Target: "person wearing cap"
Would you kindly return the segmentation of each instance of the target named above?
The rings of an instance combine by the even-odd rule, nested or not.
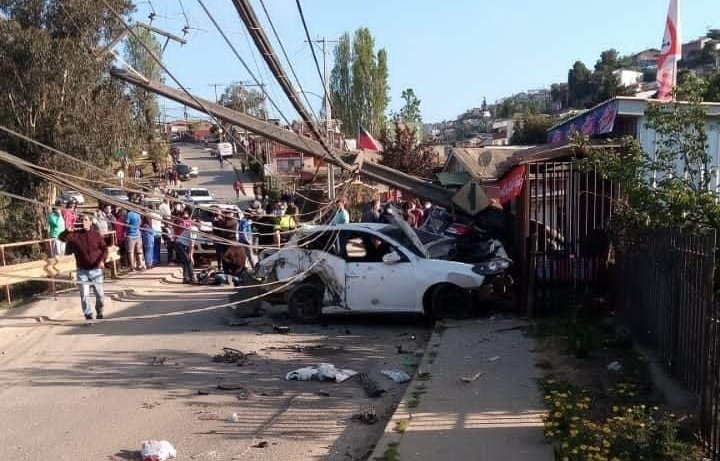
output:
[[[103,268],[108,256],[108,248],[102,235],[92,228],[92,217],[85,213],[81,218],[82,227],[79,231],[72,228],[66,229],[59,235],[59,239],[66,243],[68,252],[75,256],[80,293],[81,305],[85,318],[90,321],[93,317],[93,311],[89,302],[90,288],[92,287],[96,299],[95,308],[97,319],[103,319],[104,295],[103,283],[104,279]]]
[[[65,224],[64,219],[60,211],[60,209],[62,202],[58,201],[52,209],[48,217],[48,234],[50,239],[52,239],[51,244],[51,257],[57,257],[65,255],[65,243],[58,238],[61,233],[65,230]]]

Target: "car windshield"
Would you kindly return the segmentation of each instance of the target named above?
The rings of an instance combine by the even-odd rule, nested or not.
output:
[[[197,219],[203,222],[211,222],[216,214],[217,212],[203,208],[194,208],[191,216],[193,219]]]
[[[120,195],[124,195],[124,191],[119,189],[109,189],[105,191],[107,193],[105,194],[116,196]]]
[[[418,256],[425,258],[425,256],[416,246],[408,236],[397,226],[390,225],[379,229],[381,233],[391,238],[399,243],[404,247],[408,249]],[[423,239],[428,238],[426,233],[422,233],[423,235],[418,235],[418,236],[423,244],[428,243]]]
[[[187,165],[183,164],[179,164],[177,165],[176,166],[176,170],[181,174],[186,174],[190,172],[190,167]]]
[[[208,190],[191,190],[190,195],[194,197],[210,196],[210,194]]]

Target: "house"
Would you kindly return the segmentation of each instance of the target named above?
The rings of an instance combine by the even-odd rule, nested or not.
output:
[[[697,39],[683,44],[682,47],[682,61],[694,61],[698,60],[701,56],[703,52],[704,46],[712,40],[707,37],[701,37]]]
[[[631,56],[633,64],[637,66],[642,70],[654,68],[657,66],[657,60],[660,54],[660,50],[654,48],[650,48],[642,51]]]
[[[511,119],[501,119],[493,121],[491,128],[493,137],[492,138],[491,144],[495,146],[508,146],[514,133],[515,120]]]
[[[530,149],[526,147],[510,146],[500,146],[496,147],[469,148],[459,147],[453,148],[450,152],[443,168],[443,172],[450,173],[463,173],[467,174],[469,178],[483,182],[492,182],[503,176],[506,171],[504,167],[506,161],[517,154],[517,152]]]
[[[626,69],[619,69],[612,72],[615,77],[617,77],[618,81],[622,86],[631,87],[638,85],[643,79],[643,74],[642,72]]]

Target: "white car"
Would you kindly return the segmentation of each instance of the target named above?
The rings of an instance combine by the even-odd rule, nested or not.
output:
[[[60,199],[64,202],[69,202],[73,201],[79,205],[83,205],[85,202],[85,198],[80,192],[72,190],[68,190],[61,193]]]
[[[212,147],[212,156],[218,156],[223,158],[228,157],[233,157],[234,153],[234,146],[230,143],[225,142],[221,143],[218,143],[216,146]]]
[[[483,286],[488,278],[500,273],[509,267],[511,261],[500,258],[474,265],[429,258],[434,242],[423,244],[406,222],[400,222],[396,225],[362,223],[333,226],[314,226],[300,229],[285,247],[260,260],[257,267],[257,276],[267,281],[292,281],[285,293],[290,315],[296,320],[310,322],[317,320],[322,313],[341,312],[397,312],[420,313],[436,317],[469,315],[473,308],[473,291]],[[439,236],[437,240],[442,244],[444,237]]]
[[[194,204],[211,203],[215,202],[215,198],[209,190],[205,188],[189,188],[185,194],[180,198],[183,200]]]
[[[100,192],[106,195],[110,196],[110,198],[114,200],[125,201],[129,201],[129,198],[125,190],[118,188],[109,187],[105,187],[100,190]]]

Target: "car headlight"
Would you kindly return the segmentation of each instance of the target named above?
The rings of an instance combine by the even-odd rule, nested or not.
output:
[[[511,264],[510,260],[497,258],[474,265],[472,270],[476,273],[483,275],[492,275],[497,274],[503,272],[509,268]]]

